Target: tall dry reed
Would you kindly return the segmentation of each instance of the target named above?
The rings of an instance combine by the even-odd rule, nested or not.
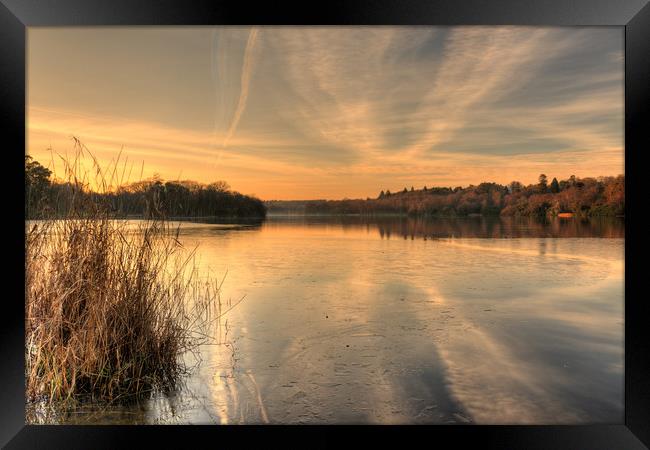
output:
[[[187,369],[182,355],[195,349],[210,336],[210,326],[220,315],[219,284],[199,278],[193,262],[194,252],[183,248],[178,239],[178,230],[161,216],[135,223],[114,219],[111,206],[90,194],[89,173],[81,168],[80,160],[91,161],[94,190],[110,190],[116,183],[117,159],[112,171],[103,170],[80,142],[75,141],[76,154],[72,161],[66,161],[64,174],[69,187],[65,204],[69,207],[63,217],[48,217],[47,209],[41,212],[42,220],[26,221],[26,385],[28,400],[55,401],[89,396],[95,399],[113,401],[172,386]]]

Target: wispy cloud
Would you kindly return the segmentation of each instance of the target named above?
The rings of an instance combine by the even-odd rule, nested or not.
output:
[[[143,56],[126,48],[115,57],[103,38],[80,48],[73,32],[64,43],[56,41],[62,32],[54,30],[30,33],[30,44],[29,85],[29,151],[37,155],[51,144],[66,145],[67,136],[77,134],[107,154],[124,148],[159,173],[175,176],[181,163],[185,176],[206,181],[216,178],[226,179],[239,190],[269,198],[332,198],[373,196],[380,190],[426,185],[465,185],[487,180],[506,183],[515,179],[526,183],[534,181],[540,172],[559,177],[609,175],[623,173],[623,44],[621,31],[607,28],[488,27],[286,27],[240,28],[218,27],[207,33],[174,32],[174,40],[165,40],[162,31],[155,41],[143,33],[140,48],[161,67],[156,73],[137,64]],[[86,65],[119,66],[124,73],[118,78],[97,72],[93,78],[84,78],[69,69],[78,56]],[[144,82],[133,87],[133,80],[147,78],[153,86],[162,75],[176,82],[163,85],[172,92],[183,91],[183,96],[161,96]],[[62,90],[71,95],[79,91],[95,109],[85,109],[53,94]],[[60,61],[46,58],[48,46],[56,43]],[[180,75],[172,77],[180,57],[187,61]],[[134,104],[122,114],[114,113],[115,105]],[[142,106],[150,98],[157,99],[148,110]]]

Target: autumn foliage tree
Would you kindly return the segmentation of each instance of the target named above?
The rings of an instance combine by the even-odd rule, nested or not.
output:
[[[579,216],[615,216],[624,214],[624,176],[592,178],[577,178],[573,176],[566,180],[559,181],[554,177],[549,185],[545,174],[541,174],[537,183],[526,186],[515,180],[506,186],[495,183],[487,182],[462,188],[435,187],[418,190],[403,190],[395,194],[390,194],[390,190],[381,191],[376,199],[360,200],[309,201],[305,203],[305,212],[309,214],[352,214],[371,215],[394,214],[416,216],[459,216],[476,215],[537,216],[554,216],[560,213],[573,213]]]

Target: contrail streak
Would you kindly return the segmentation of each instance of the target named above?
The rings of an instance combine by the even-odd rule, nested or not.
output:
[[[223,143],[223,147],[225,148],[236,130],[238,123],[245,108],[248,95],[250,79],[252,71],[253,61],[252,53],[256,42],[258,32],[258,28],[252,28],[250,32],[245,50],[241,78],[241,87],[239,99],[233,118]]]

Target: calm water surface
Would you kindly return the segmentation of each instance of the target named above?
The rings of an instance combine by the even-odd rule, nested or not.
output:
[[[69,422],[136,423],[426,423],[533,424],[623,423],[623,389],[624,225],[622,221],[557,220],[550,222],[475,219],[419,221],[389,218],[372,221],[355,218],[270,218],[261,225],[229,226],[183,222],[181,238],[187,246],[197,245],[201,269],[224,279],[222,300],[244,300],[227,314],[228,345],[203,347],[202,361],[181,390],[134,405],[108,409],[91,406],[67,413],[60,420]]]

